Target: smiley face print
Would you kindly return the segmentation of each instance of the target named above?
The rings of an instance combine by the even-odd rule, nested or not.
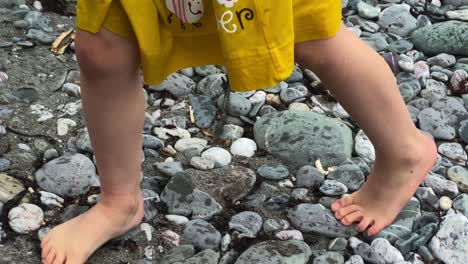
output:
[[[219,4],[223,5],[228,8],[229,8],[233,7],[236,2],[238,2],[238,0],[217,0]]]
[[[204,14],[204,9],[203,0],[166,0],[166,5],[169,10],[174,14],[183,22],[192,24],[198,22]]]

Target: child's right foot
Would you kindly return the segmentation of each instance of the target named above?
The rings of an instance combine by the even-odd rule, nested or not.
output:
[[[42,250],[42,260],[44,264],[84,264],[91,255],[101,246],[106,242],[114,238],[124,234],[139,224],[144,216],[142,195],[138,195],[126,199],[122,197],[117,197],[113,202],[104,204],[100,202],[93,207],[88,211],[77,217],[56,227],[49,232],[43,240],[41,244]]]
[[[377,234],[382,230],[393,222],[396,217],[411,198],[434,164],[437,157],[437,148],[433,140],[423,133],[415,143],[416,147],[413,149],[403,149],[404,153],[393,159],[382,160],[377,157],[375,165],[367,181],[360,190],[339,200],[332,205],[332,210],[337,218],[345,225],[350,225],[357,222],[357,229],[360,233],[368,229],[368,235],[373,236]]]

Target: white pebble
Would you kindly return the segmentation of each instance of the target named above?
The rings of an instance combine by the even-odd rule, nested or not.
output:
[[[283,180],[278,183],[279,186],[282,187],[289,188],[293,188],[294,186],[294,185],[291,180],[287,179],[285,180]]]
[[[231,236],[229,234],[225,234],[227,235],[223,236],[221,243],[221,248],[223,252],[226,252],[228,250],[231,243]]]
[[[41,11],[43,10],[43,7],[41,2],[39,1],[34,1],[33,6],[36,10]]]
[[[182,152],[188,149],[192,148],[196,148],[202,150],[206,147],[208,142],[206,140],[198,138],[184,138],[179,140],[178,140],[174,146],[177,151]]]
[[[399,250],[392,246],[389,241],[383,238],[378,238],[374,240],[373,240],[371,244],[372,249],[378,254],[382,257],[385,263],[397,263],[402,262],[404,261],[404,257],[402,255],[399,251]]]
[[[439,200],[438,205],[440,210],[447,211],[452,208],[453,201],[452,200],[452,199],[446,196],[442,196]]]
[[[233,155],[248,157],[252,157],[254,156],[256,151],[257,151],[257,147],[256,143],[252,139],[246,138],[239,138],[232,143],[230,150]]]
[[[22,234],[27,234],[40,228],[42,223],[44,219],[44,214],[41,208],[33,204],[26,203],[18,206],[10,210],[8,216],[11,229],[17,233]]]
[[[150,224],[146,223],[142,223],[140,226],[140,230],[144,232],[145,232],[146,237],[148,242],[151,241],[152,241],[152,236],[154,229]]]
[[[94,195],[90,195],[87,199],[87,203],[91,205],[92,205],[96,204],[99,200],[100,196],[99,194],[92,194]]]
[[[45,237],[52,229],[53,228],[48,227],[43,227],[39,229],[37,234],[38,236],[38,238],[41,242]]]
[[[332,110],[335,116],[339,118],[345,119],[350,117],[349,113],[343,108],[341,104],[337,103],[333,106]]]
[[[178,225],[182,225],[188,223],[190,221],[187,217],[178,215],[165,215],[165,218],[169,221]]]
[[[26,151],[30,151],[31,149],[28,145],[21,143],[19,143],[18,146],[19,149]]]
[[[55,194],[48,192],[43,191],[39,191],[39,192],[41,195],[40,199],[43,204],[49,207],[63,207],[64,199]]]
[[[74,127],[78,124],[73,120],[68,118],[59,118],[57,121],[57,133],[59,136],[63,136],[67,134],[69,129],[69,127]]]
[[[300,231],[296,230],[285,230],[279,232],[275,235],[278,239],[283,240],[299,240],[303,241],[303,235]]]
[[[146,259],[151,260],[153,260],[154,259],[156,255],[156,251],[155,247],[150,245],[150,246],[145,247],[145,255]]]
[[[165,230],[161,235],[162,238],[176,246],[179,246],[180,240],[180,236],[176,233],[170,230]]]
[[[230,164],[231,162],[232,157],[230,153],[226,150],[222,148],[218,147],[213,147],[203,152],[201,156],[203,158],[211,160],[215,163],[215,167],[217,168],[226,166]]]
[[[348,239],[348,244],[352,249],[356,249],[359,244],[360,244],[364,242],[359,239],[355,237],[352,237]]]

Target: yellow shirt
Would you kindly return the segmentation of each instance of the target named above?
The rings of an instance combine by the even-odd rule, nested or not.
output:
[[[211,64],[226,66],[232,89],[236,91],[246,91],[270,87],[289,77],[294,68],[294,47],[295,43],[332,37],[339,29],[341,22],[341,0],[203,0],[203,8],[192,10],[195,14],[203,12],[201,18],[194,23],[184,23],[184,10],[176,10],[164,0],[78,0],[77,28],[96,33],[103,27],[123,37],[136,40],[139,44],[145,83],[152,85],[159,84],[170,74],[183,68]],[[172,2],[195,1],[201,0],[175,0]],[[191,7],[199,7],[193,2]]]

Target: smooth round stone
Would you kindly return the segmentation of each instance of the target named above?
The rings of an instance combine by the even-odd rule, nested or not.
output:
[[[420,111],[426,108],[429,108],[431,104],[427,99],[423,98],[416,98],[418,99],[414,99],[409,102],[408,101],[408,105],[412,106],[416,108]]]
[[[4,174],[0,174],[0,202],[4,203],[10,200],[25,189],[25,188],[21,182],[15,178],[11,176]]]
[[[432,188],[434,192],[438,195],[443,196],[447,196],[452,198],[456,197],[459,193],[459,189],[456,182],[462,182],[466,179],[466,171],[461,171],[460,169],[461,174],[453,173],[457,170],[452,170],[451,174],[447,173],[449,178],[452,177],[452,179],[448,180],[442,176],[433,173],[429,173],[429,175],[425,178],[424,182],[424,186]]]
[[[149,148],[157,150],[162,149],[164,146],[164,142],[158,138],[154,136],[146,134],[143,134],[143,139],[142,137],[143,143],[143,147],[145,148]]]
[[[252,103],[246,98],[240,94],[236,93],[230,93],[228,107],[228,113],[233,116],[237,117],[240,116],[244,116],[248,115],[252,108]],[[218,98],[217,103],[217,105],[219,109],[223,109],[224,95],[222,95]]]
[[[391,245],[389,241],[383,238],[378,238],[374,240],[373,240],[371,244],[373,251],[377,253],[385,263],[396,263],[403,262],[404,260],[403,255],[396,248]]]
[[[437,209],[438,199],[432,188],[424,187],[419,187],[416,191],[415,196],[420,202],[422,209],[430,211]]]
[[[159,88],[157,88],[158,90],[163,91],[167,91],[177,97],[181,97],[189,94],[195,89],[196,85],[194,81],[190,78],[182,74],[178,73],[173,73],[161,84]]]
[[[450,159],[458,161],[465,161],[468,159],[468,155],[467,154],[463,148],[463,146],[457,143],[442,143],[438,148],[438,152],[442,155],[443,155]]]
[[[350,257],[345,263],[346,264],[364,264],[364,261],[362,257],[358,255],[354,255]]]
[[[265,92],[270,93],[277,94],[281,92],[284,89],[288,88],[288,83],[283,81],[281,82],[275,86],[267,89],[264,89]]]
[[[88,152],[93,152],[93,151],[89,135],[87,129],[83,129],[83,131],[81,132],[76,140],[76,147],[81,150]]]
[[[44,214],[41,208],[33,204],[24,203],[10,210],[8,214],[9,224],[11,229],[17,233],[22,234],[27,234],[34,231],[38,230],[41,226],[44,219]]]
[[[459,189],[463,192],[468,193],[468,171],[465,167],[459,166],[456,166],[449,168],[447,172],[447,176],[449,179],[457,184]]]
[[[190,165],[191,165],[195,168],[201,170],[210,170],[214,168],[215,166],[215,164],[213,160],[206,159],[201,157],[195,157],[197,156],[193,157],[192,157],[190,161]]]
[[[199,96],[189,95],[189,99],[191,104],[193,108],[195,120],[195,125],[199,128],[209,128],[214,122],[217,111],[216,107],[214,103],[210,97],[206,96]]]
[[[313,262],[311,263],[316,264],[326,264],[333,263],[340,264],[344,264],[344,258],[342,254],[335,252],[328,252],[315,258]]]
[[[301,82],[303,79],[303,73],[299,66],[299,65],[296,64],[294,68],[294,70],[291,75],[286,81],[288,83],[294,83]]]
[[[221,241],[221,235],[218,230],[217,230],[209,223],[203,220],[197,219],[189,222],[184,229],[183,238],[191,244],[203,249],[217,249]]]
[[[262,177],[269,180],[280,180],[288,177],[289,176],[289,172],[287,168],[281,165],[263,165],[257,169],[257,173]]]
[[[460,123],[459,130],[458,128],[458,133],[464,142],[468,144],[468,119],[461,122]]]
[[[309,192],[309,190],[305,188],[297,188],[293,190],[291,194],[291,197],[296,200],[306,200]]]
[[[426,108],[419,113],[418,118],[420,127],[423,131],[427,132],[435,138],[445,140],[451,140],[456,137],[456,132],[451,120],[449,116],[442,112],[436,110],[432,108]]]
[[[241,138],[244,133],[244,129],[241,127],[236,125],[230,124],[226,125],[224,125],[223,130],[220,136],[220,138],[224,140],[228,140],[233,141],[238,139]]]
[[[444,211],[448,211],[451,207],[452,209],[453,200],[446,196],[442,196],[444,197],[441,197],[438,203],[440,209]]]
[[[346,250],[347,244],[348,246],[348,242],[345,238],[339,237],[340,238],[335,238],[335,239],[331,241],[328,247],[329,250],[334,251],[342,251]]]
[[[438,81],[442,82],[446,82],[450,79],[449,78],[446,74],[439,72],[431,72],[431,77]]]
[[[257,151],[257,147],[256,143],[252,139],[246,138],[239,138],[233,142],[230,148],[230,151],[232,155],[242,156],[247,157],[252,157],[254,156],[256,151]]]
[[[463,100],[457,97],[450,96],[452,97],[448,97],[442,98],[437,100],[432,103],[431,107],[435,109],[443,112],[449,116],[454,123],[456,123],[467,118],[468,118],[468,112],[465,107],[464,104]]]
[[[13,23],[13,26],[18,29],[24,29],[29,27],[30,26],[28,21],[24,20],[18,20]]]
[[[318,189],[321,185],[322,183],[325,179],[324,175],[319,170],[312,166],[308,165],[302,167],[297,171],[296,176],[296,186],[299,187],[309,188],[314,189]]]
[[[363,130],[360,130],[357,134],[355,138],[355,150],[358,155],[367,162],[374,162],[375,160],[375,151],[374,147],[372,143]]]
[[[362,37],[360,38],[376,51],[379,52],[384,51],[388,49],[389,44],[385,38],[379,35],[372,35],[369,37]]]
[[[227,81],[226,76],[225,74],[214,74],[206,77],[201,80],[197,85],[197,92],[201,94],[209,97],[212,99],[214,99],[218,97],[224,93],[223,83]]]
[[[39,186],[44,190],[58,195],[64,197],[72,197],[84,194],[88,191],[90,187],[99,184],[94,163],[87,157],[81,154],[67,154],[59,158],[53,160],[47,163],[40,169],[36,173],[36,180]]]
[[[337,196],[345,194],[348,192],[348,188],[343,183],[333,180],[325,180],[319,189],[323,194],[331,196]]]
[[[379,17],[379,24],[386,32],[395,34],[404,37],[408,36],[412,32],[416,29],[417,25],[417,19],[413,17],[407,8],[403,5],[395,5],[387,8],[383,10]]]
[[[414,46],[410,41],[403,39],[399,40],[398,40],[391,43],[390,44],[388,48],[389,51],[394,53],[399,54],[405,53],[408,51],[412,50]]]
[[[246,237],[251,238],[255,238],[258,233],[261,229],[263,224],[263,220],[261,216],[254,212],[249,211],[245,211],[238,214],[234,215],[231,219],[229,223],[229,229],[239,232],[239,238]]]
[[[172,177],[176,175],[177,173],[181,172],[185,171],[184,170],[181,163],[179,162],[161,162],[159,163],[155,163],[156,168],[163,174],[167,176]]]
[[[310,110],[310,109],[307,105],[307,104],[296,102],[294,102],[290,104],[288,108],[289,111],[300,112],[309,112]]]
[[[188,223],[190,221],[187,217],[178,215],[165,215],[165,218],[169,221],[178,225],[182,225]]]
[[[409,105],[407,105],[408,112],[409,112],[413,122],[416,123],[417,123],[417,117],[420,111],[420,110],[413,106]]]
[[[448,22],[437,23],[430,26],[421,28],[412,33],[411,40],[417,49],[429,55],[434,55],[444,53],[466,56],[468,55],[468,51],[463,48],[467,46],[467,39],[455,37],[464,34],[468,27],[465,22],[457,21],[446,21]]]
[[[177,141],[174,147],[179,152],[183,152],[186,150],[193,148],[197,149],[202,150],[207,146],[207,140],[198,138],[184,138]]]
[[[287,229],[291,226],[290,225],[288,221],[281,219],[267,219],[263,224],[263,232],[267,234],[274,234]]]
[[[16,42],[16,45],[23,47],[29,47],[27,48],[33,47],[36,45],[33,42],[24,40],[25,41],[22,41]]]
[[[206,159],[211,160],[214,162],[216,168],[223,167],[229,165],[231,162],[232,157],[230,153],[226,150],[222,148],[218,147],[212,147],[202,153],[201,157]]]
[[[79,85],[72,83],[65,83],[62,88],[62,91],[66,93],[68,95],[77,98],[81,98],[81,89]]]
[[[14,43],[10,41],[8,41],[0,40],[0,48],[7,48],[13,46]]]
[[[447,215],[440,225],[439,229],[436,234],[429,243],[429,247],[436,258],[445,263],[465,263],[468,259],[468,232],[466,232],[468,225],[468,218],[460,214]]]
[[[346,164],[340,166],[334,171],[329,174],[327,178],[331,180],[335,180],[342,183],[347,187],[349,191],[355,191],[361,188],[365,180],[365,177],[361,170],[357,165],[353,164]]]
[[[63,207],[64,199],[52,193],[47,192],[43,191],[40,191],[41,196],[40,199],[42,203],[50,208],[57,207]]]
[[[0,172],[7,171],[11,166],[11,161],[5,158],[0,158]]]
[[[256,116],[263,105],[265,105],[266,101],[266,96],[267,96],[266,92],[262,91],[258,91],[249,98],[249,100],[252,104],[252,108],[249,114],[250,117]]]
[[[365,2],[361,1],[359,1],[357,5],[357,10],[360,16],[364,18],[371,19],[376,18],[380,15],[381,9]]]
[[[402,70],[406,71],[407,72],[414,72],[415,68],[415,64],[412,58],[404,54],[401,54],[399,57],[398,64]]]
[[[282,241],[291,240],[295,240],[302,241],[304,240],[302,232],[301,232],[297,230],[283,230],[285,231],[281,231],[276,234],[275,237]]]
[[[282,101],[286,103],[290,103],[296,100],[303,98],[308,94],[303,91],[304,90],[300,90],[295,87],[291,88],[288,88],[281,91],[280,96]]]
[[[435,65],[446,68],[452,66],[456,63],[456,57],[452,55],[444,53],[442,53],[438,55],[430,58],[426,61],[430,64],[433,65]]]
[[[55,37],[41,30],[34,29],[30,29],[27,34],[26,36],[30,39],[37,40],[39,43],[47,45],[51,44],[55,41]]]
[[[309,260],[312,253],[310,248],[305,242],[296,240],[289,240],[287,241],[266,241],[256,244],[252,246],[242,253],[235,263],[236,264],[248,264],[271,263],[306,264]],[[290,251],[288,254],[283,253],[282,249],[294,249],[294,251]]]
[[[453,202],[453,209],[454,209],[458,212],[468,217],[468,194],[460,194]]]

